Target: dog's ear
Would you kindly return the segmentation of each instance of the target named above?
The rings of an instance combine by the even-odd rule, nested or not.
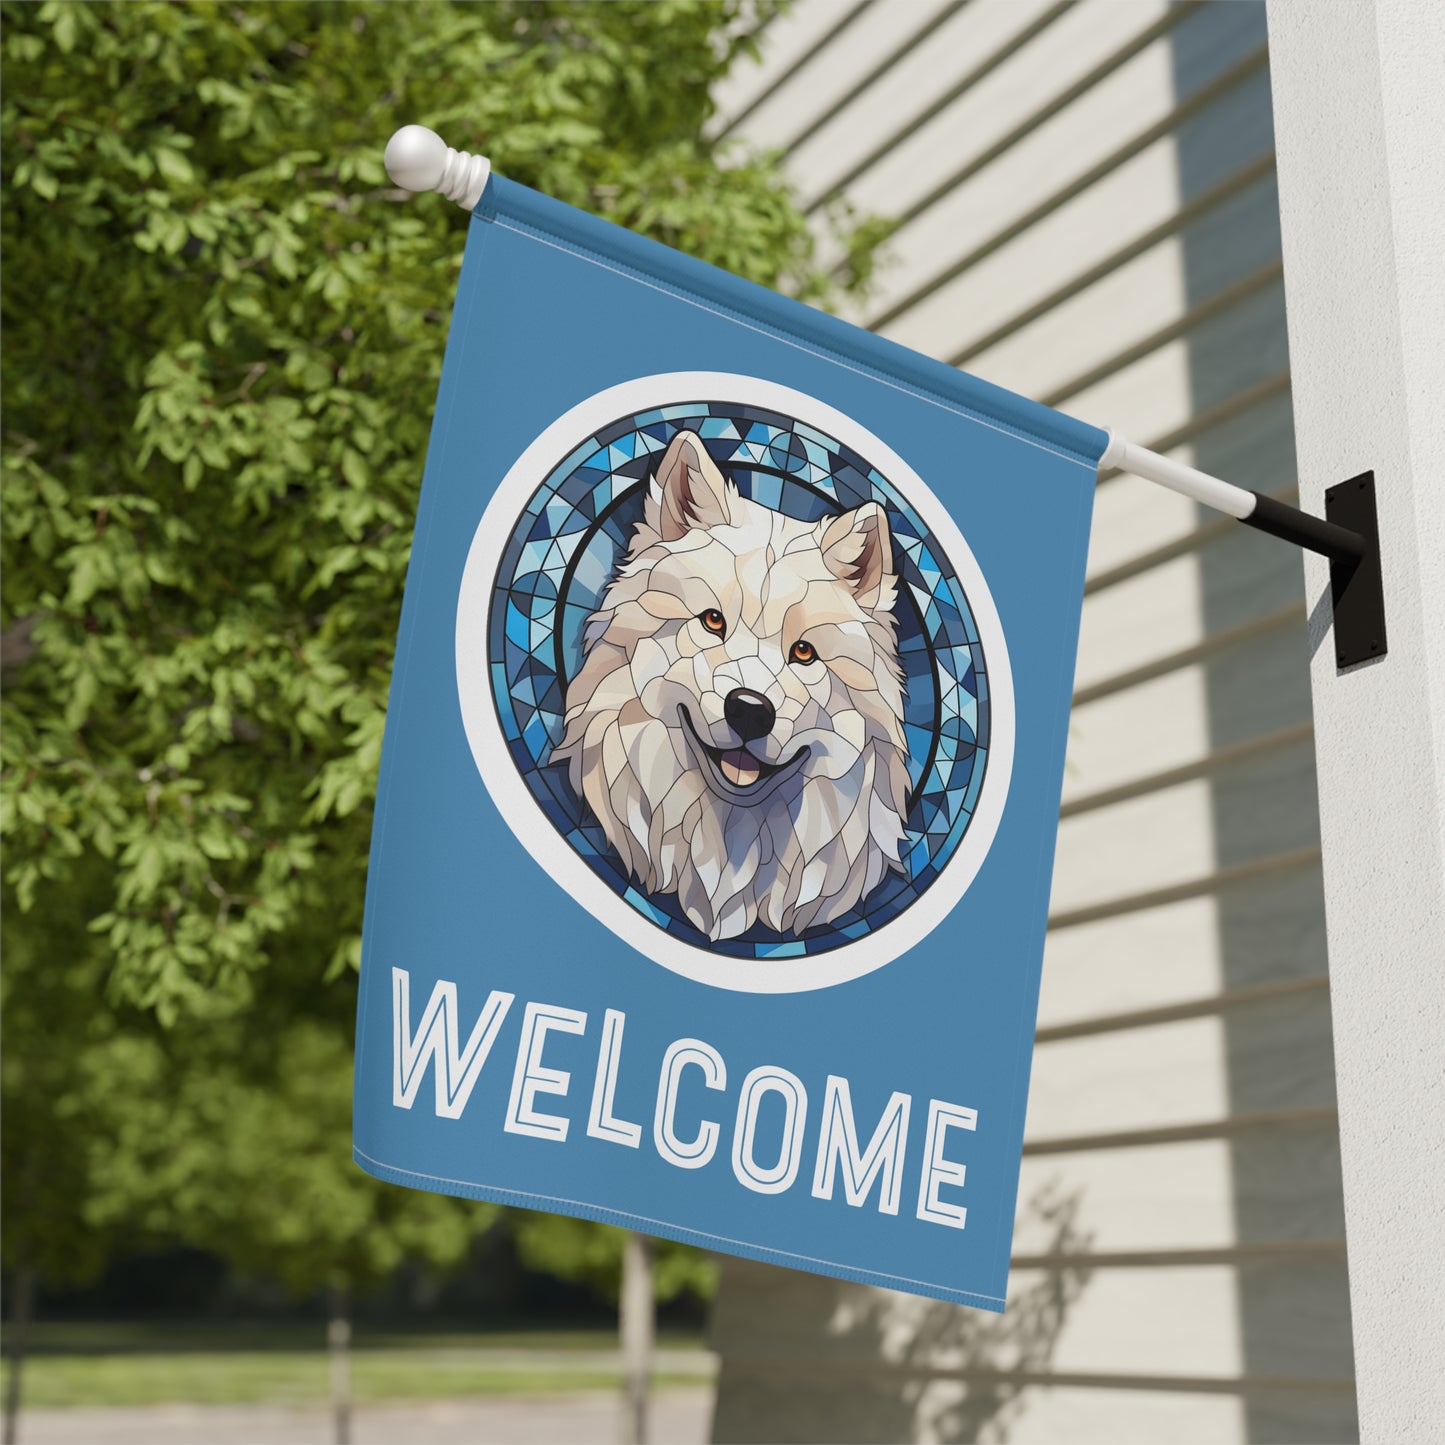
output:
[[[728,484],[695,432],[684,430],[677,433],[663,455],[654,477],[647,503],[647,521],[665,541],[675,541],[690,530],[728,523],[731,512]]]
[[[866,610],[886,609],[892,604],[894,589],[894,567],[890,528],[883,508],[875,502],[868,502],[840,516],[818,523],[819,545],[829,570],[846,586],[852,590],[859,605]]]

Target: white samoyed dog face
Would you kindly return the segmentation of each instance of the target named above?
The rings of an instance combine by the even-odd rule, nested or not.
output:
[[[901,863],[909,782],[903,723],[903,683],[893,617],[896,585],[887,515],[875,502],[815,524],[797,521],[742,497],[723,477],[694,432],[676,434],[656,471],[626,558],[585,628],[582,666],[567,688],[564,737],[554,753],[632,874],[649,894],[675,893],[687,918],[713,940],[736,937],[759,921],[774,932],[796,934],[841,917]]]

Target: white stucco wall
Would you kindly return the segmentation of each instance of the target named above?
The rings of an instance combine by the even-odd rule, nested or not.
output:
[[[1377,474],[1389,655],[1340,673],[1327,639],[1329,578],[1324,563],[1307,564],[1307,595],[1314,607],[1312,676],[1351,1299],[1362,1438],[1380,1442],[1438,1441],[1445,1426],[1445,463],[1445,8],[1415,0],[1271,0],[1269,14],[1289,333],[1302,498],[1309,510],[1321,510],[1324,488],[1369,468]]]

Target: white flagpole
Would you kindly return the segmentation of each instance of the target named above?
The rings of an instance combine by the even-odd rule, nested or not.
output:
[[[418,125],[407,125],[396,131],[389,140],[384,155],[384,165],[391,180],[402,189],[414,192],[437,191],[470,212],[480,199],[491,170],[488,158],[450,148],[436,132]]]
[[[1341,481],[1326,492],[1326,510],[1340,520],[1333,521],[1301,511],[1267,495],[1244,489],[1128,441],[1108,428],[1108,444],[1100,460],[1100,469],[1114,467],[1165,487],[1241,521],[1245,525],[1329,558],[1335,662],[1342,668],[1382,658],[1388,650],[1374,480],[1372,471]]]
[[[1251,526],[1331,559],[1337,623],[1348,591],[1348,642],[1338,656],[1342,666],[1386,652],[1378,541],[1373,532],[1373,480],[1369,481],[1367,531],[1358,531],[1300,511],[1268,496],[1235,485],[1133,443],[1107,427],[1108,442],[1099,467],[1120,469],[1175,491]],[[398,187],[415,192],[436,191],[470,211],[478,204],[491,170],[489,159],[450,148],[438,134],[420,125],[407,125],[394,133],[386,146],[384,163],[389,176]]]
[[[1109,428],[1105,428],[1110,440],[1100,460],[1100,469],[1115,468],[1165,487],[1241,521],[1337,561],[1358,562],[1367,550],[1367,540],[1359,533],[1295,509],[1264,495],[1226,482],[1214,476],[1130,442]]]
[[[1130,442],[1110,428],[1105,428],[1110,440],[1100,460],[1100,469],[1115,468],[1154,482],[1240,520],[1247,520],[1255,510],[1257,498],[1254,492],[1233,485],[1211,475]]]

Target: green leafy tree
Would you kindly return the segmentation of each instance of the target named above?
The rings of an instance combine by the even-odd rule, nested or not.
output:
[[[408,119],[431,123],[514,177],[765,283],[816,291],[813,238],[770,158],[719,157],[702,136],[709,86],[736,54],[733,3],[501,4],[16,5],[4,7],[4,622],[11,653],[4,728],[5,878],[32,928],[70,905],[80,860],[104,858],[107,878],[92,924],[108,942],[116,992],[171,1019],[221,998],[244,1004],[257,969],[282,958],[332,979],[357,963],[366,844],[389,672],[422,459],[464,229],[454,207],[409,201],[387,184],[378,159],[387,134]]]
[[[352,1291],[377,1283],[406,1258],[442,1271],[459,1263],[498,1210],[492,1206],[387,1186],[352,1165],[349,1148],[351,1020],[306,1005],[281,968],[266,971],[247,1010],[189,1017],[168,1030],[133,1004],[105,1005],[106,946],[78,920],[36,953],[24,929],[5,957],[4,1131],[0,1141],[6,1196],[2,1252],[17,1289],[11,1305],[5,1439],[13,1439],[29,1303],[37,1277],[52,1285],[82,1283],[96,1275],[117,1243],[132,1253],[181,1239],[221,1256],[242,1273],[275,1277],[301,1297],[326,1286],[332,1301],[331,1337],[340,1347],[346,1338],[345,1303]]]
[[[606,1297],[615,1300],[620,1290],[625,1233],[622,1229],[568,1216],[513,1209],[509,1223],[523,1263],[559,1277],[588,1284]],[[654,1245],[652,1267],[653,1290],[658,1301],[667,1301],[687,1292],[709,1299],[716,1288],[716,1268],[712,1257],[690,1246],[659,1238]]]
[[[772,156],[720,150],[705,137],[710,88],[745,48],[740,0],[614,0],[610,3],[48,3],[3,5],[3,595],[4,686],[0,794],[8,981],[5,1018],[6,1258],[48,1271],[102,1256],[106,1228],[176,1230],[305,1285],[322,1265],[360,1278],[410,1250],[448,1258],[460,1236],[455,1200],[402,1207],[347,1163],[345,1102],[366,855],[390,668],[421,468],[465,227],[454,207],[397,193],[379,165],[385,138],[402,122],[425,122],[519,180],[763,283],[826,301],[837,284]],[[845,288],[863,287],[878,227],[833,217]]]

